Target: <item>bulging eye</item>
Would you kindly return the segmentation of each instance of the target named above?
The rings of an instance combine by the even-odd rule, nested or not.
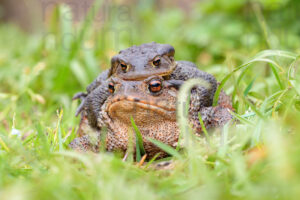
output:
[[[161,62],[161,61],[160,57],[156,57],[153,61],[153,65],[155,66],[159,66]]]
[[[108,89],[110,93],[114,93],[115,89],[114,83],[111,82],[110,84],[109,82]]]
[[[159,80],[153,80],[149,82],[149,91],[153,93],[156,93],[161,91],[162,89],[162,82]]]
[[[123,72],[127,72],[128,66],[123,62],[121,62],[120,65]]]

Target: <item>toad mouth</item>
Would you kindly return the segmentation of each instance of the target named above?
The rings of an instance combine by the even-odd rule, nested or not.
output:
[[[160,102],[156,101],[147,101],[139,99],[140,98],[131,97],[125,96],[127,97],[118,98],[114,98],[110,104],[108,105],[107,106],[107,110],[110,111],[112,110],[115,105],[122,103],[130,105],[129,104],[133,105],[132,106],[128,106],[128,110],[133,110],[136,108],[141,108],[146,110],[150,110],[158,113],[175,112],[176,110],[176,108],[171,106],[168,106],[168,103],[165,103],[161,105],[157,104]]]

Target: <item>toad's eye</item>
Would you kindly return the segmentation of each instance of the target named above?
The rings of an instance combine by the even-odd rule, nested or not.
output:
[[[121,62],[120,65],[123,72],[127,72],[128,67],[125,63]]]
[[[153,61],[153,65],[155,66],[159,66],[161,62],[161,61],[160,57],[156,57]]]
[[[149,82],[149,91],[153,93],[156,93],[162,90],[162,82],[159,80],[153,80]]]
[[[114,93],[115,90],[114,83],[111,82],[110,84],[109,82],[108,89],[110,93]]]

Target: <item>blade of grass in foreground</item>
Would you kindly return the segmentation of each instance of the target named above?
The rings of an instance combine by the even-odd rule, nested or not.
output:
[[[139,130],[134,121],[133,117],[130,117],[131,123],[134,129],[136,138],[136,160],[138,163],[141,159],[142,155],[146,154],[145,153],[145,150],[143,144],[143,139],[141,134]]]
[[[198,116],[199,120],[202,130],[203,131],[210,146],[211,146],[211,145],[208,133],[206,128],[202,119],[201,113],[199,111]]]
[[[297,55],[297,54],[291,52],[279,50],[265,50],[260,52],[255,56],[258,57],[268,57],[275,56],[287,58],[294,59],[296,59]]]
[[[63,145],[61,131],[61,123],[63,115],[63,110],[61,109],[62,110],[57,110],[57,116],[58,118],[56,127],[54,131],[55,132],[53,140],[54,144],[52,147],[52,151],[53,150],[55,149],[55,145],[58,144],[59,150],[59,151],[63,150]]]
[[[157,158],[160,154],[161,153],[157,153],[147,164],[145,167],[146,170]]]
[[[256,79],[255,77],[249,84],[244,91],[244,96],[247,96],[253,85]]]
[[[147,140],[154,144],[154,145],[158,147],[170,155],[179,159],[181,159],[181,156],[178,151],[177,151],[173,148],[165,144],[164,143],[157,140],[151,138],[147,138]]]
[[[88,169],[93,169],[94,167],[93,168],[93,163],[86,155],[77,153],[78,152],[70,151],[63,150],[63,151],[51,153],[54,155],[62,156],[67,157],[78,160],[79,161],[83,163],[85,167],[90,168]]]
[[[188,143],[187,145],[188,140],[192,140],[190,133],[191,132],[191,128],[189,123],[188,114],[189,116],[188,109],[190,102],[188,101],[190,96],[190,92],[193,87],[197,86],[201,86],[206,88],[210,88],[211,86],[208,82],[202,79],[191,79],[187,81],[181,86],[178,96],[177,103],[177,115],[178,125],[180,129],[180,137],[179,139],[181,140],[183,135],[187,147]],[[178,144],[180,144],[180,141],[178,141]]]
[[[0,148],[2,146],[3,149],[7,152],[11,151],[10,150],[8,147],[2,139],[0,136]]]
[[[251,126],[254,126],[255,124],[249,120],[247,119],[245,118],[247,117],[242,116],[231,111],[229,111],[232,116],[241,122],[245,124],[247,124]],[[255,113],[254,114],[255,116]]]

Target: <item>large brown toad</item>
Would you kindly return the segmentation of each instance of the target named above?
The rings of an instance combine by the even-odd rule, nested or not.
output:
[[[94,93],[90,98],[93,100],[91,102],[95,107],[100,106],[100,110],[93,112],[100,112],[97,124],[101,127],[106,126],[108,129],[105,141],[107,151],[114,151],[118,150],[124,152],[128,149],[128,143],[131,133],[133,138],[135,136],[130,118],[133,118],[142,135],[146,153],[151,157],[160,152],[162,157],[167,155],[146,139],[149,137],[158,140],[175,148],[179,137],[179,131],[176,120],[176,102],[178,90],[178,85],[176,81],[172,80],[164,80],[159,76],[152,76],[144,80],[138,81],[127,81],[117,78],[113,78],[108,85],[109,90],[111,94],[102,106],[98,99],[100,94]],[[216,107],[204,107],[200,112],[205,125],[209,128],[222,125],[232,118],[227,109],[231,107],[226,95],[221,94],[220,105]],[[87,150],[98,151],[99,143],[97,138],[93,144],[89,135],[85,135],[74,140],[71,144],[71,148],[87,151]],[[195,130],[200,132],[201,128],[198,119],[191,117],[190,120],[194,126]],[[88,126],[87,122],[83,120],[81,126]],[[191,112],[191,116],[196,115]],[[136,141],[133,139],[133,143]]]
[[[150,157],[161,151],[145,138],[149,137],[161,141],[168,145],[173,146],[175,145],[178,139],[179,132],[176,121],[176,104],[177,90],[172,83],[165,81],[164,83],[162,77],[154,76],[141,81],[125,81],[118,79],[113,80],[110,84],[114,88],[113,95],[109,97],[103,107],[101,116],[103,116],[100,123],[108,127],[107,142],[107,150],[112,151],[118,149],[126,151],[128,144],[129,133],[133,133],[132,128],[132,124],[130,118],[132,117],[135,123],[139,129],[143,137],[145,150]]]

